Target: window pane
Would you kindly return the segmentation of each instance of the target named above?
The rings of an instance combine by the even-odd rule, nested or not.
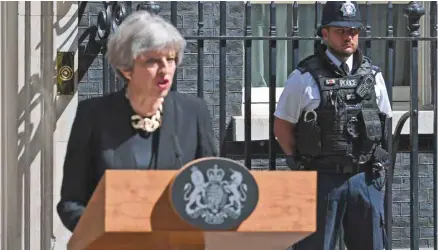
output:
[[[269,62],[270,58],[269,53],[269,40],[254,40],[252,44],[251,64],[252,80],[252,87],[269,87]],[[254,36],[269,36],[270,21],[270,9],[268,4],[256,4],[252,6],[251,22],[252,34]],[[283,86],[286,80],[290,70],[288,62],[290,58],[289,54],[290,54],[287,41],[277,41],[276,48],[277,54],[275,63],[276,75],[276,86]],[[286,4],[276,4],[276,32],[277,36],[282,36],[284,37],[288,35],[288,31],[291,26],[288,16],[290,15]]]
[[[277,41],[276,76],[277,76],[276,83],[277,87],[283,87],[288,76],[293,70],[293,62],[294,56],[298,57],[299,61],[314,53],[314,40],[301,40],[299,43],[298,55],[293,55],[293,48],[292,41]],[[258,40],[253,42],[251,62],[252,66],[252,87],[269,87],[269,41]],[[397,41],[395,44],[395,51],[394,66],[395,74],[394,85],[402,86],[409,84],[409,70],[405,70],[409,65],[409,42]],[[371,28],[371,37],[377,37],[386,36],[387,28],[387,4],[372,4],[368,10],[371,14],[369,24]],[[253,36],[269,36],[269,4],[254,4],[252,7],[252,26]],[[299,4],[298,28],[299,26],[298,35],[302,37],[313,37],[315,30],[315,4]],[[293,9],[292,4],[276,4],[276,30],[278,36],[292,36],[293,26]],[[373,40],[369,51],[373,64],[380,66],[384,74],[387,70],[386,59],[386,42],[382,40]],[[394,36],[407,36],[406,19],[403,14],[403,9],[406,4],[393,4],[393,20]],[[366,15],[366,4],[360,4],[359,8],[365,25]],[[360,45],[363,50],[365,50],[365,44],[363,40]],[[360,36],[365,36],[364,30]]]

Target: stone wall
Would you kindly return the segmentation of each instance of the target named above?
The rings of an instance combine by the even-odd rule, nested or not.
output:
[[[409,242],[409,153],[399,153],[397,159],[393,190],[393,248],[409,248]],[[420,171],[419,178],[420,188],[419,192],[420,210],[420,247],[432,247],[433,241],[433,204],[432,153],[421,153],[419,159],[419,167]],[[239,41],[227,41],[226,48],[227,57],[226,78],[227,93],[226,98],[227,125],[231,116],[241,115],[243,76],[243,43]],[[101,54],[97,55],[89,49],[91,40],[89,34],[84,40],[80,41],[79,46],[80,53],[79,60],[79,69],[85,72],[79,83],[79,96],[80,100],[103,94],[102,75],[103,62]],[[219,43],[215,41],[206,41],[204,51],[205,55],[204,64],[204,99],[208,102],[211,114],[213,118],[215,131],[218,139],[219,103]],[[197,41],[188,41],[184,64],[178,69],[177,76],[178,91],[196,95],[197,87]],[[177,27],[184,35],[193,36],[197,34],[197,22],[198,8],[196,2],[178,2],[178,10]],[[243,35],[244,29],[244,9],[241,2],[233,3],[227,2],[227,35]],[[204,35],[219,35],[219,4],[215,2],[204,2]],[[79,28],[79,37],[86,32],[92,32],[97,22],[97,13],[103,9],[103,4],[96,2],[89,2],[84,15],[80,21]],[[170,2],[159,2],[162,9],[160,14],[170,20]],[[254,161],[254,165],[258,168],[267,168],[267,161]]]
[[[406,152],[407,153],[399,153],[397,157],[393,183],[393,247],[398,248],[402,247],[409,248],[410,236],[410,154]],[[433,162],[433,153],[419,153],[419,194],[418,198],[419,202],[419,227],[420,247],[433,247]]]

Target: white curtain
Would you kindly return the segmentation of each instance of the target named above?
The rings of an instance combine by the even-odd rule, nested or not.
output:
[[[251,58],[252,82],[253,87],[269,87],[269,41],[265,40],[254,40]],[[395,77],[394,82],[394,86],[404,86],[409,85],[410,46],[408,42],[398,41],[395,44],[394,73]],[[287,78],[292,71],[293,52],[292,41],[277,41],[276,76],[276,87],[283,87]],[[252,4],[252,31],[253,36],[269,36],[269,4]],[[369,24],[371,27],[371,36],[376,37],[387,36],[387,4],[372,4],[369,10],[372,14]],[[292,4],[276,4],[276,30],[278,36],[291,36],[293,28],[293,9]],[[299,29],[299,36],[308,37],[313,37],[315,30],[315,9],[314,4],[301,4],[299,7],[298,25]],[[407,36],[407,22],[406,18],[403,14],[403,9],[407,3],[405,4],[393,4],[393,22],[394,36]],[[376,40],[371,42],[371,58],[374,64],[380,66],[385,74],[388,65],[386,63],[386,41],[382,40]],[[303,40],[299,42],[299,61],[314,53],[314,40]],[[365,14],[366,8],[365,3],[359,6],[363,20],[367,19]]]
[[[269,87],[269,40],[254,40],[251,58],[252,82],[252,87]],[[276,87],[283,87],[286,80],[292,70],[292,42],[285,40],[278,40],[276,46]],[[270,11],[269,4],[254,4],[252,7],[252,36],[269,36],[269,29]],[[276,31],[277,35],[282,37],[291,36],[292,26],[293,28],[292,9],[290,4],[276,4]],[[308,8],[309,6],[304,5],[299,7],[303,17],[299,22],[301,26],[305,29],[309,37],[313,32],[313,26],[310,31],[307,26],[310,22],[306,21],[307,12],[311,13],[314,10]],[[300,55],[313,53],[313,42],[306,43],[300,42]]]

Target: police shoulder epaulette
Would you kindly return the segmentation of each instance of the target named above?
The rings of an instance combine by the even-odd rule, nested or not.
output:
[[[364,55],[362,56],[362,60],[367,62],[371,64],[372,60],[368,57]]]
[[[308,72],[307,71],[307,66],[308,62],[314,58],[315,56],[316,55],[311,55],[301,60],[298,64],[296,68],[297,69],[302,73]]]
[[[300,71],[302,75],[303,74],[307,72],[305,71],[307,71],[305,67],[299,67],[299,65],[296,69]]]
[[[372,62],[370,58],[366,56],[363,56],[363,60],[365,61],[371,65],[371,69],[375,71],[376,73],[381,72],[381,68],[377,66],[372,64]]]
[[[372,67],[372,71],[373,69],[376,73],[381,72],[381,68],[375,65],[370,66]]]

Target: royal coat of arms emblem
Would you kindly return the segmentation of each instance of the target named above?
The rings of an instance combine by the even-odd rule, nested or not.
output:
[[[246,201],[247,185],[241,181],[243,181],[243,176],[239,171],[231,170],[230,180],[224,180],[225,172],[216,165],[214,167],[207,170],[206,172],[207,182],[205,179],[201,171],[195,166],[191,166],[191,183],[186,183],[184,187],[185,192],[184,199],[186,202],[185,212],[192,218],[202,217],[207,224],[220,224],[224,222],[224,218],[229,217],[235,219],[239,217],[243,206],[242,202]]]
[[[223,160],[219,158],[191,165],[176,178],[172,188],[172,202],[177,211],[184,219],[201,227],[215,228],[219,229],[228,228],[246,219],[256,206],[258,198],[258,188],[256,183],[249,171],[245,168],[228,160]]]

